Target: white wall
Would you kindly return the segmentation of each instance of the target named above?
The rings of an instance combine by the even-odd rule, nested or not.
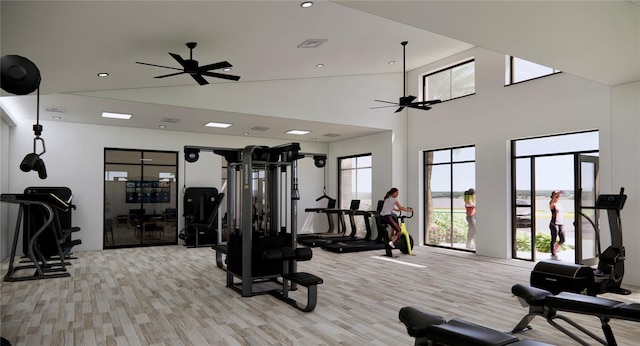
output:
[[[7,191],[9,184],[9,164],[9,125],[5,122],[4,117],[0,121],[0,192]],[[8,214],[9,206],[5,203],[0,203],[0,262],[9,255],[10,251],[13,232],[3,231],[8,229],[9,225],[8,220]]]
[[[375,207],[376,200],[383,198],[385,193],[392,187],[393,182],[392,178],[395,167],[393,166],[394,158],[394,153],[392,150],[392,145],[393,131],[386,131],[377,134],[331,143],[329,147],[328,167],[329,183],[328,191],[330,191],[332,197],[337,198],[338,192],[338,174],[337,161],[339,157],[350,156],[371,153],[372,157],[372,201]],[[403,186],[398,187],[403,190]]]
[[[202,152],[198,162],[187,165],[185,176],[182,151],[184,145],[204,146],[230,148],[242,148],[251,144],[271,146],[285,144],[275,140],[157,130],[150,130],[122,127],[100,126],[49,121],[42,121],[44,129],[42,136],[45,140],[47,150],[43,156],[49,177],[45,180],[40,180],[35,172],[23,173],[12,160],[7,166],[10,185],[4,192],[20,192],[29,186],[67,186],[73,191],[74,197],[73,203],[78,207],[73,213],[73,224],[83,229],[73,237],[82,240],[83,244],[74,248],[75,251],[98,250],[103,248],[102,218],[103,212],[104,147],[176,151],[180,152],[179,169],[180,188],[185,182],[187,186],[206,186],[221,187],[221,157],[209,152]],[[299,167],[299,183],[301,199],[298,205],[298,224],[302,225],[305,219],[304,208],[313,206],[318,192],[322,190],[322,170],[315,167],[312,160],[301,160]],[[33,133],[31,120],[20,120],[16,126],[9,129],[9,158],[21,157],[32,150]],[[327,143],[303,142],[301,146],[303,152],[327,153]],[[8,218],[9,228],[2,227],[2,233],[8,232],[12,235],[18,208],[10,208]],[[182,197],[180,193],[179,202],[182,211]],[[7,161],[3,154],[2,161],[4,166]],[[183,220],[179,220],[181,228]]]
[[[620,186],[626,186],[629,199],[622,217],[625,224],[625,243],[628,255],[627,267],[638,268],[640,264],[637,255],[640,251],[637,232],[640,227],[637,214],[633,216],[629,210],[637,210],[640,191],[638,187],[639,128],[638,123],[638,84],[613,88],[616,99],[612,100],[610,87],[564,73],[505,87],[504,82],[504,55],[480,48],[476,48],[409,72],[408,81],[418,81],[419,76],[470,57],[475,57],[476,83],[476,95],[440,104],[429,111],[410,110],[408,124],[408,165],[410,182],[418,182],[420,189],[410,189],[410,204],[421,205],[423,171],[420,153],[425,150],[472,144],[476,146],[476,183],[478,210],[477,255],[505,258],[511,257],[510,192],[510,140],[519,138],[598,129],[600,136],[600,193],[617,192]],[[424,219],[422,214],[418,220],[411,220],[409,227],[413,236],[422,244]],[[640,277],[637,270],[627,270],[625,282],[636,285],[640,284]],[[603,173],[612,171],[625,172],[609,179]],[[418,85],[409,85],[411,95],[418,95]]]
[[[601,170],[601,181],[610,180],[609,184],[614,193],[616,188],[625,187],[628,198],[621,215],[626,256],[625,273],[624,282],[640,286],[640,234],[640,184],[640,82],[636,82],[617,86],[611,88],[612,105],[611,110],[612,115],[611,120],[611,168],[607,170]]]

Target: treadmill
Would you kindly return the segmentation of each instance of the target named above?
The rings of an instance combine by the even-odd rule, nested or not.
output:
[[[360,200],[351,200],[349,209],[343,209],[327,208],[319,212],[327,213],[329,219],[334,214],[338,215],[339,225],[338,233],[331,232],[331,223],[330,226],[330,231],[325,233],[314,233],[298,235],[297,242],[302,245],[312,247],[317,247],[337,241],[345,241],[362,239],[356,237],[356,230],[355,221],[352,214],[359,209]],[[346,232],[346,224],[344,220],[344,215],[349,215],[351,231],[347,236]],[[315,211],[316,208],[311,208],[309,209],[305,209],[305,211]]]
[[[376,211],[355,211],[353,215],[362,215],[365,219],[366,231],[366,235],[364,239],[357,239],[346,241],[342,241],[338,240],[328,244],[322,245],[322,249],[337,253],[345,253],[378,250],[385,249],[385,245],[388,240],[387,227],[380,222],[380,212],[384,203],[384,200],[379,200],[377,206]],[[372,239],[371,225],[369,221],[372,215],[375,219],[377,230],[377,237]]]

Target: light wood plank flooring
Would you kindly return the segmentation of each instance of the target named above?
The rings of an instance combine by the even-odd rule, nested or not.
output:
[[[336,254],[315,248],[312,261],[298,263],[299,270],[316,274],[325,280],[318,290],[318,305],[312,313],[304,313],[268,295],[245,298],[225,286],[225,272],[215,266],[214,252],[209,248],[187,248],[183,246],[166,246],[76,253],[76,258],[68,268],[72,277],[31,281],[1,283],[1,335],[15,345],[412,345],[414,341],[398,321],[398,309],[410,305],[444,316],[448,319],[456,317],[502,331],[510,331],[527,312],[509,292],[513,283],[527,283],[534,263],[512,260],[490,259],[473,254],[420,246],[414,250],[415,256],[400,255],[392,261],[381,259],[382,251]],[[537,316],[532,323],[533,329],[517,336],[560,345],[577,344]],[[620,345],[635,345],[640,336],[640,324],[616,320],[610,322]],[[599,321],[592,317],[567,314],[586,327],[601,335]],[[625,286],[635,291],[631,296],[603,295],[621,301],[640,303],[640,288]],[[294,298],[305,299],[306,289],[295,291]],[[7,259],[1,266],[3,277],[7,269]]]

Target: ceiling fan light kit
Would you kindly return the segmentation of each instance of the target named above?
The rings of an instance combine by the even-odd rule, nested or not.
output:
[[[410,95],[406,95],[406,64],[405,51],[408,41],[404,41],[400,43],[403,47],[403,96],[399,98],[399,102],[393,102],[381,100],[375,100],[373,101],[387,103],[392,104],[388,106],[374,107],[370,109],[393,107],[398,107],[395,113],[402,111],[405,107],[423,110],[427,110],[431,109],[430,105],[439,103],[442,101],[438,99],[425,101],[412,102],[418,97]]]
[[[155,78],[164,78],[184,74],[188,74],[200,85],[206,85],[210,83],[202,76],[218,78],[236,81],[240,80],[240,76],[211,72],[213,70],[231,68],[232,66],[229,62],[223,61],[202,66],[199,66],[198,61],[193,59],[193,49],[197,46],[197,42],[188,42],[186,45],[190,51],[189,59],[183,59],[180,55],[173,53],[169,53],[183,68],[179,68],[159,65],[141,62],[135,62],[138,64],[171,69],[181,71],[175,73],[167,74],[154,77]]]

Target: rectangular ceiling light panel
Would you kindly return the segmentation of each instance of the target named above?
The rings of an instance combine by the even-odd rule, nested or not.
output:
[[[300,135],[304,135],[310,133],[310,131],[302,130],[290,130],[285,133],[287,134]]]
[[[132,116],[131,114],[120,113],[106,112],[102,112],[102,115],[100,115],[104,118],[108,118],[121,119],[129,120]]]
[[[232,126],[232,124],[224,123],[213,122],[209,122],[204,125],[204,126],[208,127],[221,128],[227,128],[231,126]]]

